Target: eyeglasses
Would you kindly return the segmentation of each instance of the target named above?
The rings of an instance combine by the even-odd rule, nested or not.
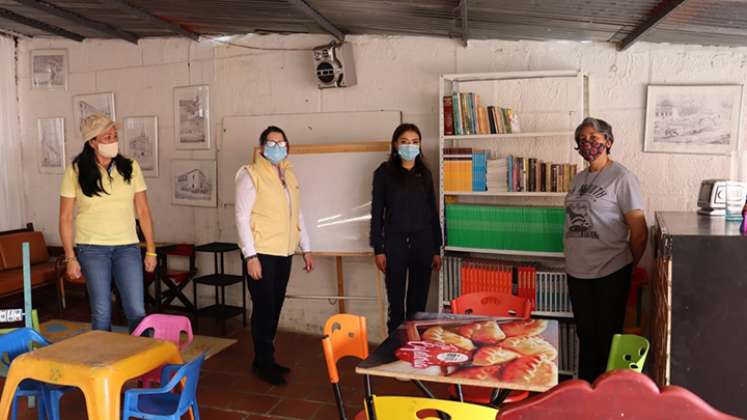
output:
[[[118,136],[117,132],[114,132],[110,134],[105,134],[97,136],[97,141],[98,141],[105,144],[117,142],[118,140]]]
[[[287,147],[287,143],[286,141],[282,141],[278,142],[270,140],[265,141],[265,146],[270,148],[274,148],[278,147],[285,148]]]

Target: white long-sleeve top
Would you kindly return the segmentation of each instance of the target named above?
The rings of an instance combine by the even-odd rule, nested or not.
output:
[[[254,183],[246,170],[242,168],[237,173],[235,177],[235,216],[239,239],[239,246],[244,256],[250,256],[256,254],[252,229],[251,228],[251,215],[256,199],[257,192]],[[302,211],[299,208],[300,243],[300,247],[303,252],[310,252],[310,240],[305,225]],[[290,199],[288,189],[284,188],[287,199],[290,207]]]

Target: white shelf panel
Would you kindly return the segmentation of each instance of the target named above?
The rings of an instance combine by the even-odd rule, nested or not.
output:
[[[532,251],[510,250],[488,249],[447,246],[443,248],[447,251],[466,252],[489,254],[507,255],[528,256],[555,258],[564,258],[564,253],[560,252],[544,252]]]
[[[577,70],[555,70],[551,71],[530,71],[508,72],[477,73],[459,74],[446,74],[442,75],[443,80],[460,82],[479,81],[504,80],[517,79],[550,78],[566,78],[577,77],[581,73]]]
[[[548,317],[561,318],[569,318],[573,320],[574,316],[572,312],[558,312],[538,311],[532,311],[532,315]]]
[[[458,191],[445,191],[443,195],[458,196],[498,196],[503,197],[507,196],[524,197],[565,197],[567,193],[565,192],[492,192],[488,191],[482,192]]]
[[[534,137],[546,137],[571,136],[576,133],[573,131],[555,131],[551,132],[526,132],[506,134],[486,134],[464,135],[459,135],[443,136],[443,140],[457,140],[492,139],[511,138]]]

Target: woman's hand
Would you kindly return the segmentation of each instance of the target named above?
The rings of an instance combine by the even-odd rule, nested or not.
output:
[[[386,271],[386,265],[387,263],[385,254],[377,254],[375,257],[375,261],[377,268],[383,273],[387,272]]]
[[[303,255],[305,266],[304,268],[306,272],[312,272],[314,268],[313,259],[311,254],[307,252],[303,254]]]
[[[157,260],[155,256],[150,255],[146,255],[144,258],[144,265],[145,271],[150,273],[154,272],[157,264]]]
[[[81,268],[79,262],[75,259],[69,259],[66,264],[66,273],[67,277],[71,280],[78,280],[81,276]]]
[[[442,264],[442,259],[440,255],[434,255],[432,261],[432,267],[433,271],[440,271]]]
[[[247,270],[248,274],[252,279],[256,281],[262,279],[262,269],[260,261],[257,257],[253,257],[248,259],[246,263],[247,265]]]

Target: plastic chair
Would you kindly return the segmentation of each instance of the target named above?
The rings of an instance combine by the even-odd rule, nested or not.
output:
[[[160,388],[146,389],[132,389],[125,391],[124,396],[122,420],[127,420],[131,418],[170,420],[179,420],[188,410],[192,409],[195,420],[199,420],[199,412],[196,397],[196,391],[201,367],[206,355],[203,353],[193,360],[183,365],[167,365],[163,368],[161,382],[166,384]],[[173,393],[174,388],[186,377],[181,393]]]
[[[492,292],[479,292],[462,295],[451,301],[451,309],[454,314],[465,314],[482,315],[498,317],[518,317],[524,319],[530,319],[532,307],[531,300],[509,294]],[[481,404],[491,404],[494,392],[493,388],[470,386],[463,386],[463,395],[465,401]],[[520,401],[530,396],[528,391],[513,391],[502,402],[507,403]],[[451,398],[457,398],[457,391],[455,385],[450,385],[449,390]]]
[[[73,388],[48,385],[32,380],[24,380],[20,385],[13,398],[11,413],[11,418],[15,420],[17,416],[17,405],[19,397],[38,397],[39,401],[39,405],[37,409],[38,418],[41,420],[45,418],[45,414],[52,420],[50,405],[58,404],[63,393]],[[8,368],[16,357],[31,350],[32,346],[48,346],[50,343],[36,331],[29,328],[18,328],[4,335],[0,336],[0,354],[2,363]],[[54,400],[49,402],[50,392]]]
[[[153,330],[153,338],[174,342],[181,351],[193,341],[193,334],[190,320],[186,316],[159,314],[152,314],[145,317],[130,335],[139,336],[149,329]],[[158,383],[161,378],[161,369],[159,368],[144,375],[139,379],[142,383],[143,387],[147,388],[153,383]],[[181,332],[187,333],[187,340],[181,343]]]
[[[463,295],[451,301],[451,307],[452,313],[459,314],[468,314],[483,315],[497,317],[515,317],[525,319],[530,318],[532,309],[531,300],[509,294],[492,292],[477,292]]]
[[[606,371],[618,369],[629,369],[640,373],[642,372],[650,345],[647,339],[638,335],[626,334],[615,334],[613,338]]]
[[[338,409],[338,413],[341,420],[347,420],[339,382],[339,374],[336,363],[342,357],[353,356],[365,360],[368,356],[368,341],[365,317],[349,314],[335,314],[326,321],[323,331],[322,346],[330,380]],[[360,411],[355,416],[355,420],[363,420],[367,419],[365,411]],[[370,394],[370,378],[366,374],[365,379],[367,389]]]
[[[639,334],[641,330],[641,300],[642,288],[648,285],[648,274],[645,269],[638,267],[633,272],[631,285],[626,306],[626,319],[632,320],[633,324],[624,328],[624,333],[635,334]]]
[[[438,420],[438,415],[442,413],[448,415],[451,420],[495,420],[498,413],[496,409],[479,405],[458,402],[454,401],[426,398],[394,396],[379,396],[373,395],[372,400],[373,408],[377,419],[386,420],[394,419],[401,420]],[[419,417],[418,413],[427,415],[427,417]]]

